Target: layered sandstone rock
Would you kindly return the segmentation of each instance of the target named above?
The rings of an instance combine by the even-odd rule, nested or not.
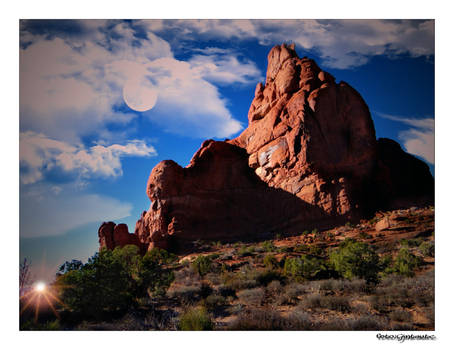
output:
[[[100,249],[106,248],[112,250],[116,247],[123,247],[130,244],[139,246],[140,250],[143,251],[147,248],[141,243],[136,234],[130,234],[128,230],[128,226],[125,224],[119,224],[117,225],[113,222],[103,222],[98,231]]]
[[[147,184],[147,194],[152,203],[148,211],[143,213],[136,225],[135,235],[140,242],[149,248],[156,246],[166,248],[197,239],[232,240],[264,237],[273,232],[295,233],[313,227],[323,228],[347,220],[355,220],[379,208],[392,207],[433,202],[433,178],[427,166],[416,158],[403,152],[398,144],[390,140],[376,140],[374,126],[367,106],[359,94],[345,82],[336,83],[333,76],[321,70],[312,59],[298,57],[293,46],[284,45],[273,47],[268,56],[268,66],[265,86],[259,82],[248,114],[249,124],[242,134],[230,141],[205,141],[185,169],[170,160],[160,162],[152,171]]]

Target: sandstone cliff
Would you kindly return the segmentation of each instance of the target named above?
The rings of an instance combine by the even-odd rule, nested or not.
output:
[[[296,233],[315,227],[322,228],[371,214],[375,210],[433,203],[433,178],[426,164],[403,151],[396,142],[386,139],[376,140],[374,126],[368,107],[358,92],[344,82],[336,83],[333,76],[321,70],[312,59],[298,57],[293,46],[284,45],[273,47],[268,56],[268,65],[265,85],[258,83],[248,115],[249,125],[237,138],[227,141],[206,140],[185,169],[169,159],[161,162],[151,171],[146,191],[152,205],[138,220],[133,236],[120,239],[149,249],[156,246],[167,248],[199,239],[227,240],[260,238],[276,232]],[[117,245],[104,233],[103,226],[99,230],[100,246],[110,248]]]

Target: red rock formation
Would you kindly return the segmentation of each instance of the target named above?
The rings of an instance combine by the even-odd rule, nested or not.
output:
[[[125,224],[120,224],[116,225],[112,222],[103,222],[98,231],[99,242],[100,246],[100,250],[106,248],[112,250],[117,246],[122,247],[126,245],[137,245],[142,251],[146,250],[143,244],[139,240],[137,234],[130,234],[128,230],[128,226]]]
[[[336,83],[334,77],[320,69],[312,59],[298,58],[293,46],[284,45],[273,47],[269,54],[266,84],[258,83],[248,115],[249,125],[239,137],[225,142],[209,140],[204,142],[187,167],[183,168],[171,160],[160,162],[151,172],[147,185],[147,194],[152,203],[150,209],[143,213],[136,225],[135,234],[140,242],[146,246],[167,248],[171,245],[199,239],[231,240],[263,237],[272,232],[284,232],[293,233],[313,227],[323,228],[346,220],[354,220],[379,208],[397,206],[416,201],[420,204],[433,201],[433,180],[427,165],[404,152],[390,140],[376,140],[374,126],[367,106],[359,94],[345,82]],[[108,248],[110,246],[108,234],[104,239]]]

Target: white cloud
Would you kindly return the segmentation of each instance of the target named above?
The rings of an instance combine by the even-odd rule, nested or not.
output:
[[[40,133],[28,131],[20,134],[20,163],[22,168],[21,175],[21,182],[24,184],[29,184],[37,182],[43,179],[46,172],[57,170],[73,174],[77,174],[79,178],[89,178],[94,176],[105,177],[116,177],[122,175],[121,157],[130,156],[143,156],[147,157],[156,155],[155,149],[151,146],[140,140],[134,140],[130,141],[124,145],[115,144],[107,146],[97,145],[87,148],[80,144],[76,145],[72,145],[68,143],[52,139]]]
[[[149,63],[148,68],[158,87],[158,99],[155,108],[145,114],[169,131],[181,134],[188,134],[199,137],[207,136],[224,137],[229,136],[239,131],[242,127],[240,123],[232,117],[226,106],[226,102],[221,96],[217,88],[202,77],[202,74],[189,63],[169,58],[162,58]]]
[[[149,32],[148,39],[136,39],[130,29],[122,22],[110,28],[109,35],[100,31],[106,23],[94,21],[80,21],[90,34],[82,37],[66,38],[56,36],[49,41],[42,35],[31,36],[32,43],[20,51],[20,101],[21,129],[43,132],[54,138],[77,142],[83,134],[94,133],[108,123],[126,123],[136,116],[131,113],[118,113],[114,107],[122,102],[122,88],[129,75],[138,74],[133,70],[137,65],[159,57],[173,56],[168,43]],[[122,70],[116,69],[119,61],[129,63]]]
[[[294,42],[300,50],[314,50],[320,55],[323,64],[329,67],[343,69],[359,66],[367,63],[370,57],[377,55],[386,55],[391,56],[404,53],[414,56],[426,56],[434,54],[434,21],[396,20],[175,20],[160,21],[158,25],[149,24],[153,29],[160,33],[171,31],[177,33],[180,40],[196,40],[201,36],[208,39],[239,40],[256,39],[263,45],[275,45],[284,42]]]
[[[60,191],[56,194],[51,188],[43,187],[39,188],[35,188],[33,192],[27,192],[21,193],[20,208],[20,232],[21,238],[31,238],[38,237],[62,235],[70,230],[89,223],[96,222],[101,222],[107,219],[111,220],[117,220],[125,218],[131,215],[132,207],[131,203],[125,203],[110,197],[96,194],[83,194],[65,191]]]
[[[221,97],[217,88],[213,83],[237,83],[246,84],[257,81],[261,74],[252,61],[241,62],[235,54],[222,57],[217,52],[194,56],[190,63],[175,59],[168,43],[149,30],[139,35],[135,30],[144,24],[139,21],[133,25],[121,22],[85,20],[77,22],[84,35],[69,37],[63,33],[55,33],[51,36],[40,33],[34,35],[27,31],[27,25],[22,26],[22,41],[28,43],[20,50],[20,115],[21,129],[44,133],[52,138],[75,143],[79,142],[82,136],[96,133],[108,123],[121,123],[127,125],[137,114],[119,112],[117,107],[125,101],[129,107],[141,112],[152,109],[155,103],[160,105],[160,113],[146,113],[154,120],[164,125],[170,131],[178,129],[179,133],[185,132],[180,123],[190,129],[187,133],[203,137],[227,137],[240,130],[241,126],[226,107],[227,101]],[[198,128],[201,123],[196,112],[201,114],[204,128]],[[204,101],[204,106],[195,101]]]
[[[256,83],[258,81],[263,79],[259,70],[253,61],[247,60],[243,63],[239,59],[232,51],[215,48],[209,48],[205,50],[197,50],[203,53],[194,55],[193,55],[189,61],[192,69],[203,78],[211,82],[225,84],[239,83],[246,84]]]
[[[412,128],[399,133],[399,139],[401,139],[407,152],[421,157],[433,165],[435,161],[435,122],[433,118],[428,118],[418,119],[395,116],[381,113],[376,113],[384,118],[392,120],[411,126]]]

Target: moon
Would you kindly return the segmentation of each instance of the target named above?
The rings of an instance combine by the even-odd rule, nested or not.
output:
[[[143,112],[147,111],[153,108],[157,101],[157,90],[152,84],[143,80],[133,79],[126,82],[123,88],[123,98],[126,104],[132,109],[136,111]]]

